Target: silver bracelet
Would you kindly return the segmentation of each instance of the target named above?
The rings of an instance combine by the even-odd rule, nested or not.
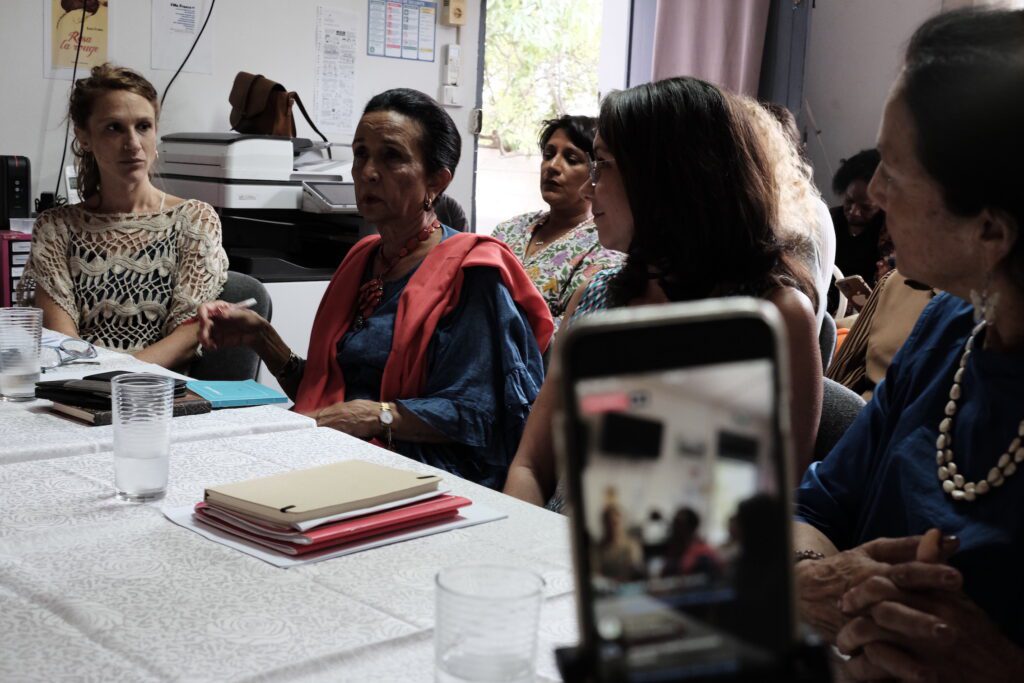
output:
[[[291,352],[284,365],[274,374],[275,378],[288,378],[297,373],[299,369],[303,366],[303,360],[293,352]]]
[[[822,553],[818,551],[806,549],[794,551],[794,564],[798,563],[805,560],[820,560],[825,559],[826,556]]]

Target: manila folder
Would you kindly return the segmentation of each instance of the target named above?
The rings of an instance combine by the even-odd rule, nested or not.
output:
[[[410,471],[357,460],[350,460],[307,469],[290,471],[266,477],[207,488],[205,492],[205,500],[208,504],[234,511],[268,522],[289,524],[371,507],[435,491],[442,478],[438,476]]]

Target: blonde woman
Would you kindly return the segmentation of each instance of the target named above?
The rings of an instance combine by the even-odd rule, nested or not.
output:
[[[227,277],[228,261],[221,244],[221,224],[211,205],[171,196],[152,185],[149,174],[156,157],[158,109],[157,91],[144,77],[126,68],[105,64],[93,68],[90,76],[74,82],[68,114],[75,129],[74,152],[83,202],[46,211],[35,222],[31,252],[22,281],[21,299],[34,290],[34,304],[44,311],[44,327],[105,347],[134,354],[139,359],[171,368],[187,366],[198,349],[198,326],[181,324],[195,314],[199,305],[217,298]]]
[[[783,106],[771,103],[760,103],[748,97],[733,95],[738,105],[738,110],[746,114],[760,141],[774,174],[779,193],[779,204],[777,236],[807,269],[815,284],[816,302],[816,320],[819,328],[826,312],[827,294],[831,283],[836,252],[836,239],[828,208],[813,182],[813,169],[803,158],[799,145],[799,135],[792,113]]]

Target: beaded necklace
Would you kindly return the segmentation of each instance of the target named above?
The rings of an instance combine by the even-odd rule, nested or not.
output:
[[[357,313],[354,323],[354,328],[358,330],[364,327],[367,319],[382,299],[384,291],[384,278],[400,260],[416,249],[419,243],[425,242],[441,225],[439,221],[435,220],[432,225],[422,228],[417,235],[409,239],[405,244],[393,257],[389,258],[385,255],[382,247],[380,252],[382,264],[382,270],[359,287],[356,307]]]
[[[1021,442],[1024,437],[1024,419],[1019,423],[1016,437],[1011,442],[1007,450],[1000,457],[995,466],[990,469],[985,478],[975,482],[968,482],[960,472],[953,459],[952,440],[952,431],[953,421],[958,409],[958,402],[962,394],[962,383],[966,365],[973,351],[976,337],[988,324],[983,317],[974,327],[967,341],[949,393],[949,400],[945,408],[945,418],[940,422],[938,438],[936,442],[937,454],[938,475],[943,491],[956,501],[970,502],[1003,484],[1007,478],[1013,475],[1024,460],[1024,447]]]

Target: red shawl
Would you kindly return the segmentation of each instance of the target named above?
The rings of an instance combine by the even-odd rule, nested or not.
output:
[[[513,300],[526,313],[541,352],[545,351],[553,335],[554,325],[546,303],[512,252],[499,240],[470,233],[461,233],[447,238],[431,250],[400,295],[391,349],[383,374],[380,399],[384,401],[422,396],[427,364],[427,349],[439,321],[458,305],[465,268],[488,267],[497,269]],[[334,275],[322,300],[315,318],[304,372],[294,409],[300,412],[311,412],[344,400],[345,390],[343,374],[336,360],[337,344],[349,328],[354,317],[357,292],[369,261],[381,237],[371,236],[362,240],[351,249]]]

